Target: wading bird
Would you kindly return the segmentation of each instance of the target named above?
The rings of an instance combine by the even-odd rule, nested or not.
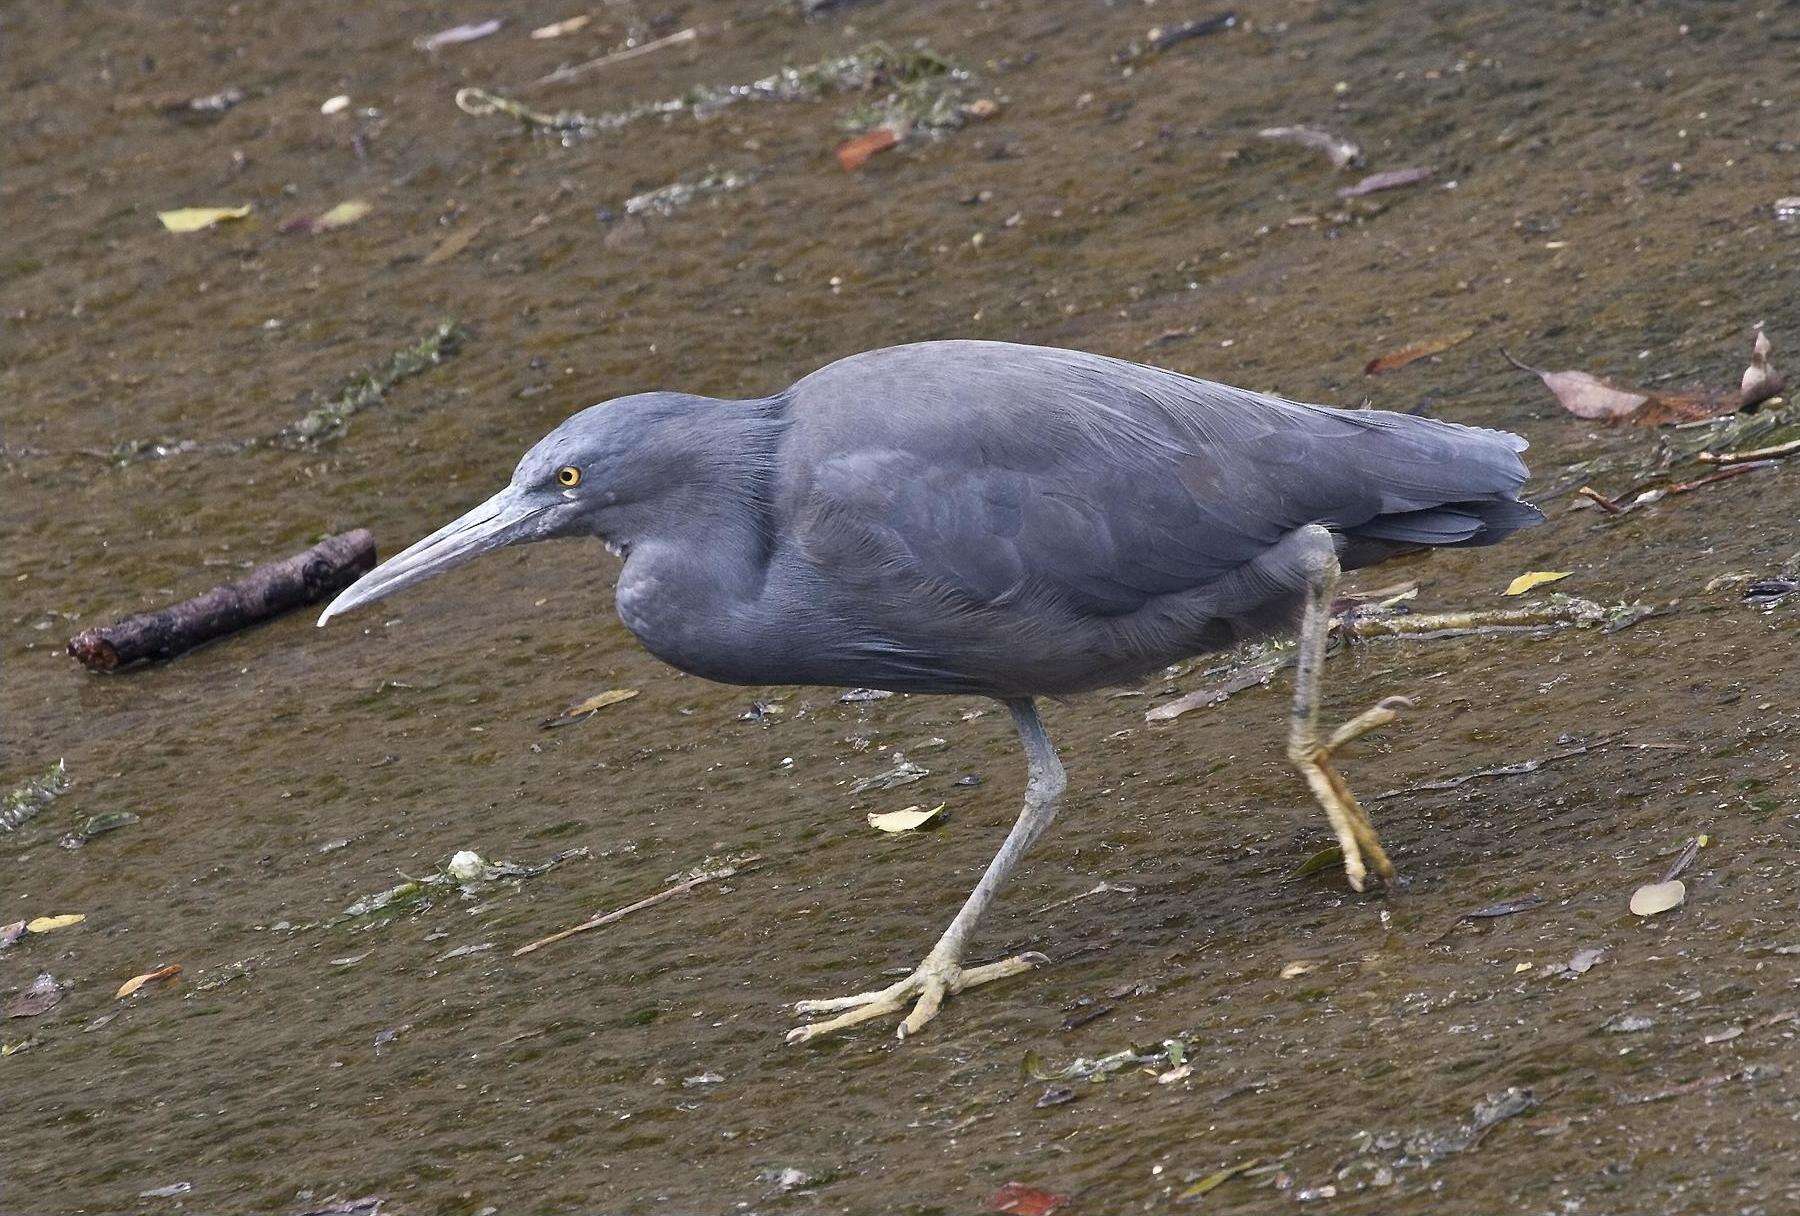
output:
[[[836,1014],[789,1032],[794,1042],[905,1009],[901,1038],[932,1020],[945,997],[1043,962],[1035,953],[965,969],[961,959],[977,922],[1025,851],[1049,826],[1065,788],[1065,775],[1034,702],[1138,679],[1187,657],[1298,628],[1300,644],[1286,751],[1331,822],[1352,888],[1394,873],[1375,831],[1331,761],[1334,751],[1410,704],[1394,696],[1326,734],[1317,722],[1322,667],[1338,574],[1425,547],[1487,545],[1542,517],[1517,498],[1526,477],[1518,436],[1401,414],[1307,405],[1088,353],[991,342],[943,340],[871,351],[835,362],[765,399],[720,400],[664,391],[622,397],[578,412],[526,452],[503,491],[365,575],[331,603],[319,623],[500,546],[562,537],[597,536],[623,561],[614,599],[621,621],[658,659],[701,677],[734,684],[808,684],[992,697],[1007,705],[1024,746],[1028,772],[1023,811],[967,901],[920,965],[897,984],[848,997],[798,1002],[799,1015]]]

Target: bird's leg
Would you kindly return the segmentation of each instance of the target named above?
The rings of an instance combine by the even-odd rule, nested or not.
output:
[[[1390,697],[1353,718],[1321,740],[1318,720],[1321,679],[1331,622],[1331,606],[1340,571],[1330,535],[1320,527],[1317,544],[1308,555],[1310,566],[1306,602],[1298,646],[1294,699],[1290,717],[1287,753],[1325,812],[1343,853],[1346,878],[1353,889],[1361,891],[1371,870],[1384,882],[1392,878],[1393,868],[1374,829],[1332,761],[1335,751],[1364,734],[1393,721],[1413,703],[1405,697]]]
[[[934,1017],[946,997],[971,987],[1023,972],[1047,960],[1042,954],[1030,952],[986,965],[964,968],[960,961],[968,939],[978,921],[1023,855],[1051,824],[1066,783],[1065,772],[1030,699],[1007,700],[1027,755],[1028,779],[1023,811],[969,897],[928,955],[909,976],[887,987],[846,997],[796,1002],[795,1009],[799,1014],[838,1013],[836,1017],[798,1027],[787,1034],[788,1043],[796,1043],[899,1011],[910,1001],[914,1007],[897,1028],[900,1039],[917,1032]]]

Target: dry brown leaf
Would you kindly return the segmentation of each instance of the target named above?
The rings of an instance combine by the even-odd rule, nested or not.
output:
[[[134,976],[123,984],[116,993],[117,998],[122,999],[130,996],[148,984],[173,977],[181,973],[183,967],[179,964],[170,964],[149,972]]]
[[[1466,341],[1473,336],[1474,332],[1471,328],[1441,338],[1431,339],[1412,344],[1370,360],[1365,366],[1363,374],[1371,376],[1378,375],[1404,367],[1420,359],[1443,352]]]
[[[887,127],[878,127],[836,148],[836,156],[845,171],[859,170],[871,157],[896,145],[899,141],[898,133]]]
[[[1652,393],[1615,386],[1591,374],[1574,370],[1548,372],[1523,363],[1502,348],[1501,353],[1513,366],[1538,376],[1568,412],[1580,418],[1614,424],[1626,422],[1643,427],[1702,420],[1733,412],[1739,407],[1737,394],[1705,390],[1680,393]]]

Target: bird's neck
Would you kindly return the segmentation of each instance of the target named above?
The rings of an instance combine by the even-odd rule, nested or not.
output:
[[[680,554],[691,578],[706,574],[728,593],[742,591],[736,584],[746,579],[760,579],[768,548],[768,513],[776,450],[784,425],[777,400],[723,401],[697,398],[657,422],[656,468],[647,470],[650,493],[607,512],[607,539],[624,545],[635,555]]]

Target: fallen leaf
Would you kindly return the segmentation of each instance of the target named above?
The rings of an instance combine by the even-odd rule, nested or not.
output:
[[[149,983],[171,978],[181,973],[183,967],[179,964],[170,964],[148,972],[135,976],[125,982],[116,993],[116,997],[122,999],[130,996]]]
[[[1281,979],[1292,979],[1316,969],[1320,965],[1317,961],[1309,960],[1298,960],[1284,965],[1279,973]]]
[[[1605,951],[1601,948],[1587,948],[1576,953],[1566,965],[1567,971],[1576,975],[1584,974],[1603,959]]]
[[[1524,364],[1502,348],[1501,353],[1513,366],[1538,376],[1567,412],[1579,418],[1614,423],[1628,421],[1635,425],[1656,426],[1685,421],[1696,421],[1732,412],[1738,407],[1738,396],[1713,392],[1655,394],[1618,387],[1586,372],[1573,370],[1549,372]]]
[[[1686,890],[1683,882],[1679,879],[1640,886],[1633,894],[1630,901],[1630,911],[1639,917],[1650,917],[1679,906],[1685,901]]]
[[[365,217],[374,207],[366,201],[352,199],[343,202],[329,209],[314,222],[314,231],[326,231],[347,226],[356,222]]]
[[[1506,596],[1518,596],[1538,586],[1559,581],[1570,576],[1572,572],[1532,571],[1516,576],[1502,593]]]
[[[577,32],[588,25],[591,20],[591,15],[582,14],[536,28],[530,32],[530,38],[537,40],[547,40]]]
[[[1176,1200],[1183,1201],[1201,1197],[1229,1180],[1254,1168],[1257,1164],[1257,1159],[1252,1159],[1218,1171],[1200,1180],[1179,1194]]]
[[[425,266],[438,265],[464,250],[480,233],[482,225],[477,222],[465,226],[445,237],[420,263]]]
[[[40,934],[81,923],[86,919],[85,914],[63,914],[47,917],[40,917],[27,922],[25,928],[29,933]]]
[[[204,230],[224,221],[246,218],[252,212],[252,206],[247,204],[236,208],[210,207],[191,207],[158,212],[158,218],[169,232],[186,233]]]
[[[1049,1216],[1069,1203],[1069,1197],[1017,1182],[1008,1182],[1000,1187],[988,1200],[987,1211],[1010,1214],[1014,1216]]]
[[[599,710],[634,698],[639,695],[637,689],[610,689],[594,695],[567,707],[557,716],[539,723],[542,728],[547,729],[568,725],[584,720]]]
[[[420,50],[429,52],[448,46],[472,41],[487,37],[499,31],[504,25],[503,19],[496,18],[481,22],[459,25],[416,40],[414,44]]]
[[[863,167],[871,157],[896,145],[900,141],[897,133],[889,127],[879,127],[839,146],[836,150],[837,158],[844,171],[855,171]]]
[[[1340,847],[1334,845],[1321,850],[1308,857],[1291,875],[1295,878],[1306,877],[1329,869],[1334,870],[1343,864],[1344,856]]]
[[[1352,141],[1317,128],[1301,126],[1281,126],[1261,129],[1257,135],[1263,139],[1294,143],[1324,153],[1335,168],[1343,169],[1359,162],[1363,156],[1360,147]]]
[[[1749,409],[1779,394],[1785,386],[1785,379],[1773,366],[1770,360],[1772,346],[1765,331],[1759,326],[1756,331],[1750,363],[1743,374],[1740,384],[1739,407]]]
[[[56,1005],[63,997],[65,990],[49,972],[39,973],[34,983],[5,1003],[4,1012],[8,1018],[28,1017],[40,1015]]]
[[[1383,171],[1369,175],[1352,185],[1338,189],[1337,193],[1340,198],[1348,199],[1379,191],[1411,185],[1429,179],[1435,171],[1429,167],[1416,167]]]
[[[1412,344],[1371,360],[1365,365],[1364,374],[1371,376],[1378,375],[1404,367],[1420,359],[1443,352],[1464,342],[1473,336],[1474,330],[1468,329],[1443,337],[1427,340]]]
[[[947,804],[940,804],[936,807],[926,810],[915,806],[883,814],[870,813],[867,817],[869,825],[883,832],[896,833],[918,830],[938,820]]]
[[[1705,1035],[1703,1040],[1706,1045],[1712,1045],[1733,1040],[1742,1035],[1743,1031],[1742,1027],[1731,1027],[1724,1030]]]

